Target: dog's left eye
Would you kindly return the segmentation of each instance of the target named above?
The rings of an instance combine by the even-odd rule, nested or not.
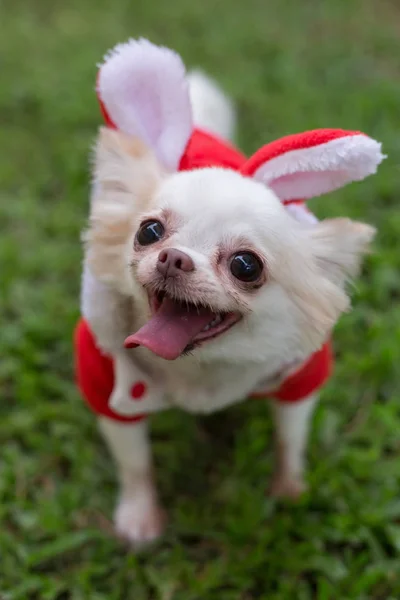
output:
[[[255,254],[248,252],[240,252],[232,256],[230,264],[230,269],[233,276],[237,279],[243,282],[249,283],[257,281],[261,276],[263,269],[261,261]]]
[[[163,237],[164,233],[164,226],[158,221],[147,221],[141,225],[137,233],[136,238],[137,241],[140,245],[144,246],[152,244],[158,241]]]

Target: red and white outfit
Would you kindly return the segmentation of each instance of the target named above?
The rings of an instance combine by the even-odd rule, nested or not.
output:
[[[304,205],[306,199],[332,191],[352,181],[360,180],[373,173],[383,158],[380,144],[362,133],[333,129],[322,129],[284,137],[264,146],[248,159],[228,142],[192,126],[190,103],[184,76],[184,68],[176,54],[163,48],[158,48],[144,40],[118,46],[107,58],[99,72],[98,93],[101,109],[107,125],[141,138],[154,150],[160,161],[172,171],[184,171],[215,166],[232,169],[269,186],[296,217],[311,222],[317,221]],[[111,358],[101,353],[87,323],[81,319],[75,331],[76,366],[79,389],[93,411],[108,418],[124,422],[138,421],[146,415],[124,416],[109,408],[109,400],[114,384],[113,364]],[[283,402],[297,402],[315,392],[326,382],[332,371],[333,363],[330,341],[298,368],[270,395]],[[139,381],[132,387],[132,401],[145,399],[146,387]],[[157,133],[146,121],[153,112],[161,118],[161,124]]]

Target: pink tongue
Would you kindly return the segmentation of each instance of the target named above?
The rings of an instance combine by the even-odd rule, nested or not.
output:
[[[127,337],[125,341],[125,347],[132,348],[143,345],[155,354],[167,360],[174,360],[179,357],[195,336],[201,332],[206,325],[212,321],[214,314],[209,310],[205,308],[196,308],[192,306],[187,306],[174,301],[169,298],[165,298],[157,312],[139,331]]]

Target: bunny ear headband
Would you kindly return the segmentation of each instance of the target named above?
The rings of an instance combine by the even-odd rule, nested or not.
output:
[[[172,172],[177,170],[193,132],[192,114],[185,68],[180,57],[174,52],[166,48],[155,46],[143,38],[118,45],[107,55],[99,70],[97,82],[97,93],[104,119],[107,125],[139,138],[151,148],[162,164]],[[375,173],[379,164],[385,157],[381,152],[381,144],[361,132],[336,129],[321,129],[283,137],[262,147],[249,159],[242,164],[240,171],[243,175],[253,178],[271,188],[284,204],[294,203],[300,199],[308,199],[337,189],[353,181],[357,181]]]

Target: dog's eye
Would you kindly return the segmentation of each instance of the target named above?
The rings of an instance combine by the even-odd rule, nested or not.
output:
[[[141,245],[144,246],[152,244],[158,241],[163,237],[164,233],[164,228],[162,224],[158,221],[147,221],[141,225],[137,233],[136,238],[137,242]]]
[[[248,252],[240,252],[232,256],[230,265],[230,269],[233,276],[237,279],[244,282],[249,283],[257,281],[261,276],[263,269],[262,263],[255,254]]]

